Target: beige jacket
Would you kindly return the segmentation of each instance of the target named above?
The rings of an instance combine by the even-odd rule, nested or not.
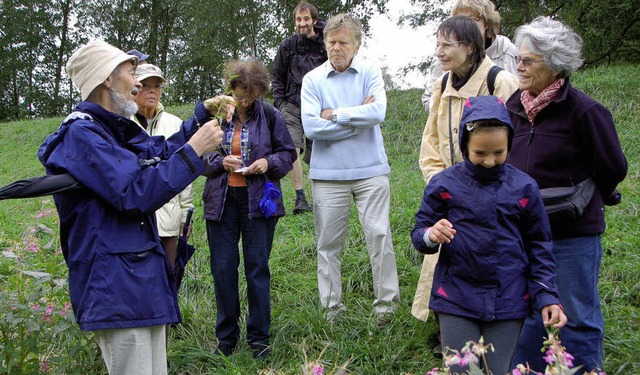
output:
[[[433,87],[428,119],[423,134],[419,160],[419,164],[426,184],[437,173],[463,160],[458,143],[459,126],[465,102],[470,97],[489,95],[489,91],[486,82],[488,73],[493,63],[489,57],[486,57],[477,70],[465,85],[458,91],[453,88],[451,76],[447,82],[447,86],[441,91],[442,77],[437,80]],[[411,313],[418,319],[425,321],[429,315],[429,301],[433,280],[433,276],[439,253],[425,255]],[[518,87],[518,79],[507,71],[502,71],[496,76],[494,95],[499,97],[506,101]],[[453,146],[454,160],[451,160],[451,145]],[[450,143],[450,126],[453,137]]]
[[[469,97],[489,95],[489,91],[486,82],[488,73],[493,63],[490,58],[486,57],[477,70],[465,85],[458,91],[453,88],[451,76],[447,81],[447,86],[441,91],[442,77],[437,80],[433,87],[432,95],[434,99],[431,103],[429,116],[424,129],[419,159],[419,163],[424,179],[427,183],[434,175],[458,162],[463,161],[458,144],[458,132],[464,104]],[[505,102],[518,87],[518,79],[507,71],[500,71],[496,77],[494,91],[494,95],[502,98]],[[452,163],[450,148],[453,144],[454,158]],[[453,137],[452,142],[449,142],[450,126]]]
[[[188,209],[194,206],[192,185],[189,186],[163,206],[156,211],[156,216],[158,227],[160,237],[174,237],[180,235],[180,225],[185,222]],[[167,138],[179,130],[182,124],[182,120],[176,116],[169,113],[165,112],[162,104],[158,103],[155,118],[149,121],[146,131],[153,136],[164,136]],[[134,115],[131,119],[140,125]]]

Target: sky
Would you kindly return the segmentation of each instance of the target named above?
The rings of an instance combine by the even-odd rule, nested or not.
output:
[[[388,13],[375,16],[371,19],[371,27],[370,34],[365,36],[359,54],[365,58],[376,60],[381,67],[386,66],[394,78],[394,82],[401,88],[423,88],[427,77],[418,72],[407,75],[401,74],[401,69],[409,64],[422,61],[434,54],[435,42],[435,28],[426,26],[415,29],[405,26],[397,26],[397,18],[404,13],[409,12],[413,9],[410,0],[388,0]]]

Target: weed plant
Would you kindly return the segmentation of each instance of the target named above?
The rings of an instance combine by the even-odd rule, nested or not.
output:
[[[318,297],[313,214],[287,215],[279,220],[270,262],[272,274],[272,353],[266,361],[255,360],[247,344],[240,344],[238,352],[227,358],[214,355],[216,309],[200,195],[204,185],[203,177],[194,182],[196,211],[192,241],[198,250],[187,267],[180,295],[183,322],[170,329],[169,347],[170,373],[191,374],[309,374],[313,366],[323,366],[326,374],[341,373],[343,366],[348,374],[423,374],[443,363],[432,355],[434,323],[418,321],[409,314],[420,270],[421,258],[412,248],[409,235],[425,187],[417,162],[423,128],[427,117],[420,103],[421,90],[389,91],[387,115],[382,127],[391,170],[391,222],[401,290],[401,302],[389,325],[379,330],[372,312],[373,293],[370,266],[356,212],[352,211],[346,247],[342,255],[343,301],[348,309],[336,324],[330,325],[324,320]],[[78,329],[68,305],[67,269],[59,249],[58,224],[52,197],[0,201],[0,372],[14,374],[39,373],[106,374],[92,334]],[[600,289],[606,325],[604,370],[611,374],[640,374],[640,359],[636,358],[640,342],[640,227],[638,210],[640,202],[639,164],[640,65],[597,68],[578,72],[572,78],[573,84],[598,100],[612,111],[629,165],[629,175],[619,187],[623,197],[622,204],[606,209],[608,228],[603,238],[605,251],[600,278]],[[0,186],[18,179],[43,174],[44,170],[36,156],[38,147],[45,137],[57,128],[62,118],[0,123]],[[295,197],[289,177],[282,180],[284,201],[288,212],[292,211]],[[193,105],[169,107],[168,111],[186,119],[192,112]],[[246,286],[241,279],[241,297],[246,295]],[[243,319],[246,312],[245,296],[242,300]]]

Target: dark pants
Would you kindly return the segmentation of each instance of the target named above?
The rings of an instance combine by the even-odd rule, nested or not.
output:
[[[438,317],[440,325],[442,346],[444,351],[448,348],[459,351],[463,348],[468,341],[472,341],[479,342],[480,337],[483,337],[485,345],[492,344],[496,352],[488,351],[485,355],[488,369],[495,375],[504,375],[510,372],[510,365],[516,346],[520,330],[524,319],[504,320],[488,322],[441,313],[439,313]],[[468,370],[468,366],[457,366],[455,365],[450,367],[451,373],[464,373]],[[482,360],[477,364],[483,369]]]
[[[214,281],[217,309],[216,336],[220,343],[235,346],[239,338],[240,330],[238,323],[240,312],[238,281],[239,253],[239,242],[241,237],[248,298],[247,341],[250,344],[258,343],[268,345],[270,324],[270,273],[268,264],[277,218],[249,218],[247,188],[228,187],[223,213],[220,221],[207,220],[207,231],[211,258],[211,269]]]

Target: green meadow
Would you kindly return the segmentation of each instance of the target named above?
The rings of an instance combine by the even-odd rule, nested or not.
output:
[[[348,236],[342,258],[344,302],[348,309],[337,324],[331,325],[324,320],[318,298],[313,214],[287,215],[279,220],[270,262],[272,274],[272,353],[266,361],[255,360],[249,347],[242,342],[237,352],[228,358],[214,355],[216,308],[200,197],[204,183],[204,177],[194,183],[196,198],[195,224],[191,240],[198,249],[188,266],[180,296],[183,322],[170,330],[168,353],[171,374],[310,374],[312,365],[323,365],[326,374],[339,373],[343,367],[348,374],[423,374],[442,363],[431,352],[435,327],[433,321],[421,322],[411,316],[410,312],[422,258],[413,250],[409,237],[414,215],[420,204],[424,185],[417,162],[422,132],[427,116],[420,103],[421,90],[389,91],[387,115],[383,127],[387,152],[391,166],[392,229],[401,289],[401,303],[390,324],[379,330],[371,308],[373,296],[370,266],[356,212],[352,210]],[[106,374],[99,351],[91,333],[80,331],[74,323],[68,300],[67,270],[60,250],[55,207],[51,197],[0,201],[0,374],[56,373],[61,374]],[[606,210],[608,228],[603,237],[605,251],[600,278],[600,290],[606,325],[604,370],[609,374],[639,374],[640,322],[640,227],[638,210],[640,203],[640,145],[640,66],[624,65],[583,70],[572,76],[572,83],[611,109],[629,165],[629,174],[619,188],[623,198],[622,203]],[[43,174],[44,170],[36,156],[38,147],[45,137],[59,126],[61,118],[0,123],[0,186],[22,178]],[[287,211],[292,212],[294,195],[290,179],[284,178],[283,192]],[[168,111],[185,118],[191,114],[193,104],[169,107]],[[246,296],[246,285],[241,281],[241,295]]]

